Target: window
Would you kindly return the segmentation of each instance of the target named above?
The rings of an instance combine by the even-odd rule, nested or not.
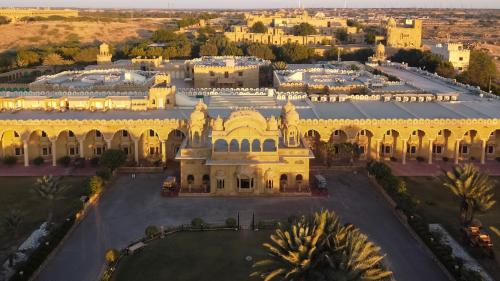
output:
[[[415,154],[417,150],[416,146],[411,146],[410,149],[410,154]]]
[[[125,154],[125,155],[129,155],[129,147],[123,147],[122,149]]]
[[[239,145],[237,140],[233,139],[232,141],[231,139],[229,150],[231,152],[238,152],[239,150]]]
[[[16,147],[15,150],[15,154],[16,156],[20,156],[24,154],[24,149],[19,147]]]
[[[43,156],[47,156],[52,154],[51,147],[42,147],[42,154]]]
[[[303,180],[303,176],[301,174],[297,174],[299,175],[296,175],[296,182],[297,184],[301,184]]]
[[[440,137],[443,133],[443,131],[441,129],[438,133],[439,136],[440,134]]]
[[[460,148],[460,152],[463,154],[468,154],[469,150],[469,149],[468,145],[462,145]]]
[[[20,135],[16,132],[14,132],[14,137],[18,138],[19,136]]]
[[[215,73],[213,71],[211,71],[209,72],[210,76],[213,76],[211,77],[215,76]]]
[[[493,154],[495,153],[495,149],[494,145],[491,144],[487,146],[487,153],[489,154]]]
[[[359,153],[361,154],[365,154],[365,146],[359,146]]]
[[[74,137],[75,136],[73,132],[71,131],[69,131],[68,134],[69,137]]]
[[[248,140],[247,139],[243,139],[241,143],[241,147],[240,151],[243,152],[250,152],[250,144]]]
[[[463,57],[459,57],[459,61],[463,61]]]
[[[154,99],[152,99],[152,105],[155,105],[156,104],[156,100]]]
[[[417,135],[417,131],[412,131],[412,135],[415,136]]]
[[[187,179],[188,184],[193,184],[194,182],[194,176],[193,175],[189,175],[188,174]]]
[[[390,145],[386,145],[384,149],[384,153],[386,154],[390,154],[391,152],[391,146]]]
[[[154,155],[155,153],[155,147],[150,147],[149,151],[150,153],[150,155]]]
[[[100,146],[99,146],[95,148],[95,155],[102,155],[103,151],[103,148]]]
[[[102,137],[102,135],[100,131],[95,131],[95,136],[98,137]]]
[[[364,136],[366,135],[366,131],[365,130],[361,130],[359,134],[359,135]]]
[[[243,177],[239,179],[240,184],[239,185],[241,189],[247,189],[251,188],[251,182],[253,185],[253,178],[252,181],[247,177]]]
[[[267,180],[266,184],[266,188],[271,189],[273,188],[273,180]]]
[[[339,130],[335,130],[334,132],[334,136],[339,136],[340,132]]]
[[[272,152],[276,151],[276,143],[275,141],[271,139],[268,139],[263,142],[263,151],[266,152]]]
[[[218,181],[217,179],[217,188],[219,189],[223,189],[224,187],[224,181],[223,179],[219,179]]]
[[[226,71],[224,74],[224,76],[225,78],[229,78],[229,73]]]
[[[124,130],[122,132],[122,136],[124,137],[128,137],[128,131]]]
[[[238,74],[238,76],[241,76],[239,77],[243,76],[243,71],[239,71]]]
[[[72,156],[76,154],[76,150],[75,147],[71,146],[68,151],[70,156]]]
[[[214,151],[217,152],[227,152],[228,150],[228,145],[226,141],[222,139],[219,139],[215,141],[214,146]]]
[[[387,130],[386,133],[387,136],[390,136],[391,134],[391,130]]]
[[[149,135],[150,137],[154,137],[155,135],[155,134],[154,130],[149,130]]]
[[[252,145],[252,151],[255,152],[260,152],[261,150],[260,145],[260,141],[258,139],[254,139],[256,140],[253,140]]]
[[[440,145],[433,145],[432,152],[434,154],[441,154],[442,152],[442,148],[444,148]]]

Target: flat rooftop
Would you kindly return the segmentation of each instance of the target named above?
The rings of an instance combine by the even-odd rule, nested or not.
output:
[[[258,66],[263,65],[270,64],[270,61],[262,59],[252,56],[203,56],[203,57],[185,61],[185,62],[194,66],[205,66],[226,67],[249,66]]]

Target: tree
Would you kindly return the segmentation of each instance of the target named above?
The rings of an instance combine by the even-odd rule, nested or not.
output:
[[[223,47],[222,48],[220,51],[220,54],[224,56],[243,56],[243,50],[231,42]]]
[[[453,66],[450,62],[446,61],[441,61],[437,66],[435,69],[435,72],[439,75],[443,77],[446,77],[451,78],[455,77],[456,72]]]
[[[294,26],[293,30],[293,34],[297,36],[305,36],[317,34],[317,32],[315,28],[311,24],[304,22],[305,23],[301,23],[298,25]]]
[[[113,171],[117,168],[125,164],[127,156],[126,155],[124,151],[119,149],[107,149],[102,155],[99,161],[99,164]]]
[[[277,61],[272,64],[273,70],[284,70],[288,67],[287,66],[286,62],[282,61]]]
[[[246,55],[253,56],[264,59],[269,60],[274,60],[275,56],[271,48],[267,45],[260,43],[253,43],[247,46],[245,51]]]
[[[278,54],[277,56],[279,60],[282,60],[288,63],[301,63],[306,62],[314,56],[314,50],[306,46],[295,43],[288,43],[278,48]]]
[[[24,216],[20,210],[14,209],[9,211],[4,217],[2,223],[2,229],[4,233],[8,236],[11,241],[13,246],[8,256],[9,263],[9,267],[13,267],[14,259],[17,251],[17,247],[16,243],[18,236],[19,229],[23,221]]]
[[[10,19],[4,16],[0,16],[0,25],[7,24],[8,24],[12,21]]]
[[[371,48],[362,48],[364,49],[359,49],[355,51],[346,53],[342,53],[341,56],[342,60],[347,61],[354,61],[365,62],[369,59],[367,58],[371,56],[375,53],[374,52]]]
[[[155,31],[154,30],[151,40],[157,43],[164,43],[173,41],[177,39],[177,35],[173,30],[169,29],[159,29]]]
[[[102,178],[98,176],[92,176],[89,181],[89,186],[90,192],[92,195],[96,194],[100,194],[103,190],[104,186],[104,182]]]
[[[16,65],[19,67],[27,67],[27,66],[39,64],[41,59],[39,54],[33,51],[26,50],[22,50],[17,52],[16,57]]]
[[[477,167],[472,164],[466,164],[462,166],[460,165],[455,166],[451,171],[446,172],[446,181],[442,184],[460,199],[460,220],[462,224],[467,225],[473,221],[475,212],[478,211],[485,211],[491,208],[496,202],[493,198],[494,196],[494,184],[487,174],[480,171]]]
[[[342,226],[338,217],[333,212],[323,211],[308,217],[301,217],[288,227],[280,225],[271,236],[271,242],[262,244],[268,252],[269,258],[257,262],[252,266],[257,269],[252,275],[260,277],[265,281],[278,280],[298,280],[302,281],[329,280],[381,280],[388,277],[393,273],[384,269],[382,262],[384,257],[380,253],[380,248],[368,240],[367,236],[351,225]]]
[[[346,30],[344,29],[338,29],[335,34],[335,38],[341,42],[346,42],[348,38],[348,35]]]
[[[253,33],[265,33],[267,32],[267,28],[261,21],[257,21],[250,27],[250,31]]]
[[[208,42],[200,46],[199,56],[215,56],[218,54],[218,50],[216,45]]]
[[[53,217],[53,210],[55,201],[61,198],[62,193],[67,189],[67,186],[62,184],[59,177],[54,177],[51,175],[45,176],[37,179],[33,189],[39,197],[49,202],[49,209],[48,213],[47,222],[49,226],[52,221]]]
[[[43,65],[48,66],[57,66],[68,65],[73,64],[73,61],[63,59],[59,54],[55,53],[51,53],[47,55],[46,55],[43,60]]]
[[[96,61],[97,56],[98,52],[97,48],[87,48],[78,52],[73,58],[74,61],[76,62],[87,63],[91,63]]]
[[[487,53],[479,51],[471,51],[469,65],[468,69],[461,73],[458,78],[461,82],[473,85],[480,86],[483,90],[488,90],[490,81],[494,81],[498,75],[498,71],[495,64],[493,60]]]

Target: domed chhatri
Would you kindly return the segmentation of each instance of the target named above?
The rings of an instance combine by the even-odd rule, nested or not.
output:
[[[267,130],[272,131],[278,130],[278,124],[276,118],[273,116],[272,116],[268,119],[267,124]]]
[[[219,114],[216,119],[214,121],[213,126],[213,130],[220,131],[224,130],[223,120],[220,116]]]

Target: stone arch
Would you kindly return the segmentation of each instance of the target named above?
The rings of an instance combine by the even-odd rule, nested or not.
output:
[[[240,152],[250,152],[250,141],[249,143],[248,139],[243,139],[240,144]]]
[[[174,129],[169,132],[165,144],[165,148],[162,147],[162,149],[166,149],[166,154],[167,160],[171,160],[176,158],[175,157],[185,139],[186,139],[186,135],[182,130],[178,129]]]
[[[354,138],[354,142],[358,145],[359,153],[359,157],[362,159],[374,158],[374,156],[372,152],[376,150],[373,148],[374,140],[373,142],[374,133],[371,131],[367,129],[362,129],[358,130]]]
[[[381,142],[379,149],[380,157],[384,158],[385,159],[393,158],[397,157],[399,153],[397,153],[402,151],[402,144],[398,144],[399,142],[400,136],[400,132],[394,129],[387,129],[382,137]]]
[[[67,129],[59,132],[56,138],[56,149],[55,154],[56,160],[64,156],[77,157],[81,156],[80,148],[81,149],[79,140],[73,130]]]
[[[84,157],[88,159],[101,156],[107,148],[107,144],[103,134],[101,130],[97,129],[92,129],[85,134],[83,138],[83,153]]]
[[[52,143],[47,132],[44,130],[37,129],[29,133],[28,138],[28,152],[29,160],[32,160],[37,157],[41,156],[46,159],[50,159],[52,156]]]
[[[423,130],[417,129],[411,131],[409,136],[407,140],[406,149],[405,147],[407,155],[411,158],[422,157],[426,157],[428,156],[426,152],[428,149],[428,147],[426,151],[425,147],[429,144],[424,142],[425,140],[426,134]]]
[[[252,152],[260,152],[262,151],[261,147],[261,143],[259,139],[254,139],[252,142],[252,148],[251,146]]]
[[[11,156],[22,157],[23,153],[24,155],[23,143],[21,135],[17,130],[4,130],[0,135],[0,157]]]
[[[232,139],[229,144],[229,151],[232,152],[239,152],[240,150],[238,141],[236,139]]]
[[[147,129],[142,132],[139,138],[138,144],[138,148],[139,152],[138,155],[140,160],[145,160],[149,164],[157,163],[162,160],[162,144],[161,140],[157,131],[153,129]]]
[[[288,184],[288,175],[286,174],[281,174],[280,177],[280,191],[284,191],[287,188]]]
[[[499,156],[500,158],[500,129],[498,129],[491,131],[488,138],[486,141],[485,145],[485,149],[486,159],[489,160],[496,160]]]
[[[115,149],[122,150],[127,156],[130,160],[133,156],[134,150],[134,143],[131,134],[128,130],[124,129],[120,129],[114,133],[111,139],[111,149]]]
[[[228,152],[229,150],[229,146],[226,140],[224,139],[217,139],[214,143],[214,152]]]
[[[433,142],[432,154],[434,159],[450,159],[454,157],[454,153],[455,147],[456,137],[452,130],[445,128],[440,128],[437,132]]]
[[[470,129],[465,132],[459,142],[459,157],[463,160],[475,160],[480,159],[482,153],[481,140],[478,131],[474,129]]]
[[[265,139],[262,145],[262,151],[267,152],[273,152],[277,150],[276,143],[277,142],[273,139]]]

